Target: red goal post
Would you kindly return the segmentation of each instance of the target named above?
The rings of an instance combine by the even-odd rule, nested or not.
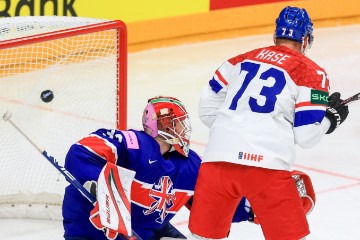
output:
[[[54,17],[18,17],[1,19],[0,27],[0,115],[10,110],[16,120],[36,142],[45,147],[58,160],[60,165],[64,165],[64,158],[69,147],[78,140],[99,128],[111,128],[126,129],[127,125],[127,32],[125,23],[118,20],[113,21],[87,18],[52,16]],[[61,219],[61,206],[64,189],[68,183],[48,162],[5,122],[0,122],[0,158],[2,162],[0,170],[0,218],[12,217]],[[45,98],[40,96],[48,94]]]

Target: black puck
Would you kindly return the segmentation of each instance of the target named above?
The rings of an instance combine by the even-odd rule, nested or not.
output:
[[[47,103],[52,101],[54,97],[54,93],[50,90],[43,90],[45,91],[41,92],[40,99],[41,97],[41,100]]]

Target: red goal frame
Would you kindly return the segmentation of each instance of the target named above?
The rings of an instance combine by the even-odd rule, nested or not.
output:
[[[74,36],[74,33],[80,34],[84,34],[113,29],[117,30],[118,49],[117,60],[117,128],[122,130],[126,130],[127,126],[127,29],[125,23],[120,20],[113,20],[100,23],[92,24],[85,26],[72,28],[40,34],[33,35],[20,38],[16,38],[8,40],[0,41],[0,49],[12,48],[15,47],[22,46],[25,44],[31,44],[40,42],[48,40],[52,40],[64,38]]]

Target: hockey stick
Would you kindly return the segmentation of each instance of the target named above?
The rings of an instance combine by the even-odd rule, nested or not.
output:
[[[20,128],[18,124],[17,124],[11,119],[12,115],[8,110],[3,116],[3,120],[10,123],[23,137],[28,140],[31,145],[35,147],[56,169],[65,177],[67,181],[71,184],[85,197],[94,205],[96,201],[96,200],[84,186],[69,172],[62,166],[60,166],[58,162],[54,157],[50,155],[43,149],[38,145]],[[133,230],[132,232],[134,236],[135,236],[137,240],[142,240]],[[125,240],[127,239],[124,235],[119,235]]]
[[[16,129],[45,157],[60,173],[64,175],[66,179],[69,183],[73,184],[76,189],[80,191],[80,193],[86,197],[92,204],[95,204],[96,200],[76,179],[74,176],[63,167],[59,165],[56,159],[48,154],[45,150],[41,148],[15,123],[14,122],[11,118],[12,114],[11,113],[7,111],[3,116],[3,120],[8,122]]]
[[[352,102],[355,101],[360,100],[360,93],[358,93],[346,99],[341,102],[341,105],[347,105]]]

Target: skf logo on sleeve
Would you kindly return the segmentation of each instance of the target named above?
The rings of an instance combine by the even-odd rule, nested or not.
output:
[[[316,90],[312,89],[311,92],[311,104],[318,104],[328,106],[328,92],[320,91],[321,90]]]

